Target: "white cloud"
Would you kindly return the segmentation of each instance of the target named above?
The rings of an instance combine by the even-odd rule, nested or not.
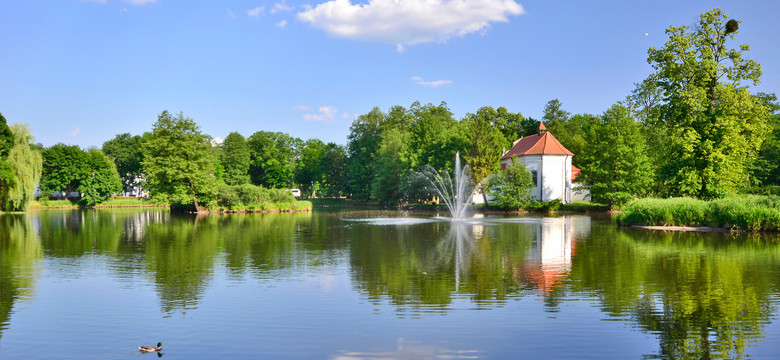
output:
[[[294,110],[299,111],[310,111],[310,108],[308,106],[304,105],[297,105],[293,107]]]
[[[259,17],[259,16],[264,14],[264,7],[261,6],[247,11],[247,15],[251,17]]]
[[[232,18],[235,18],[236,16],[232,11],[232,10],[228,8],[227,11],[228,16]]]
[[[276,24],[277,27],[283,28],[287,25],[287,21],[285,20],[283,20],[277,23]]]
[[[132,5],[142,6],[145,5],[150,4],[154,4],[158,1],[156,0],[123,0],[126,2]]]
[[[80,128],[77,126],[70,130],[69,135],[72,137],[76,137],[80,132]]]
[[[451,84],[453,82],[450,80],[442,80],[430,81],[426,81],[422,78],[418,76],[413,76],[411,79],[417,84],[422,86],[436,88],[445,85]]]
[[[488,29],[493,22],[509,22],[508,16],[524,14],[524,8],[513,0],[370,0],[368,4],[352,4],[350,0],[332,0],[309,8],[297,14],[299,19],[334,36],[368,41],[407,45],[436,41],[444,41],[453,36],[460,36]]]
[[[319,108],[319,113],[314,114],[308,113],[303,115],[303,120],[313,122],[331,123],[335,122],[334,116],[339,112],[335,107],[329,106],[323,106]]]
[[[280,12],[288,12],[294,10],[294,7],[292,6],[287,5],[285,1],[281,2],[283,3],[275,3],[273,8],[270,11],[271,15],[272,14]]]
[[[107,0],[81,0],[81,2],[88,2],[104,4],[107,3]]]
[[[404,46],[400,44],[396,44],[396,51],[400,53],[404,53],[405,51],[405,50]]]

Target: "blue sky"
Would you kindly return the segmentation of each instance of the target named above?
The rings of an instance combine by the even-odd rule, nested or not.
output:
[[[193,118],[207,134],[222,138],[236,130],[246,137],[259,130],[286,132],[295,137],[345,144],[352,120],[377,106],[385,112],[393,105],[409,106],[414,101],[437,104],[445,100],[457,118],[488,104],[539,119],[546,101],[557,97],[569,112],[599,114],[624,97],[653,70],[646,61],[649,46],[662,46],[668,40],[663,31],[671,25],[693,25],[700,13],[719,7],[742,22],[736,42],[751,45],[748,57],[762,64],[762,81],[753,91],[780,92],[779,2],[769,1],[643,1],[396,0],[350,1],[239,0],[211,1],[179,0],[11,0],[0,2],[0,110],[9,122],[28,122],[37,140],[46,146],[61,143],[98,147],[119,133],[139,134],[150,130],[159,113],[165,109]]]

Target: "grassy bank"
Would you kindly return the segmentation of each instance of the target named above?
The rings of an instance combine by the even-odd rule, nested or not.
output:
[[[293,199],[285,198],[280,201],[270,201],[256,202],[246,206],[240,203],[230,207],[223,207],[219,205],[215,205],[207,210],[211,212],[259,212],[290,211],[311,210],[313,204],[308,201],[301,201]],[[90,208],[162,208],[167,209],[171,206],[167,204],[159,204],[147,200],[135,198],[126,198],[119,197],[107,200],[99,205]],[[64,200],[46,200],[42,201],[34,201],[31,205],[31,209],[77,209],[82,208],[76,201]]]
[[[155,208],[156,207],[170,207],[167,205],[162,205],[153,203],[146,200],[132,197],[118,197],[104,201],[99,205],[93,207],[96,208],[122,208],[145,207]],[[31,205],[31,209],[74,209],[81,208],[77,201],[63,200],[40,200],[38,201],[34,201]]]
[[[744,195],[734,195],[722,199],[707,201],[688,198],[653,199],[639,199],[625,206],[623,212],[617,215],[617,222],[621,225],[691,226],[704,226],[726,228],[736,230],[759,231],[780,231],[780,197],[776,196]]]

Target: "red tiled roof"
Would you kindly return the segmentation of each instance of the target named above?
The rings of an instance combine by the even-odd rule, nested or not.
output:
[[[511,158],[515,156],[528,155],[568,155],[573,156],[574,154],[567,149],[550,133],[545,131],[540,134],[533,135],[524,137],[517,141],[509,151],[501,157],[502,160]],[[544,125],[540,123],[540,128],[543,129]]]
[[[571,181],[574,181],[581,173],[581,169],[577,168],[576,166],[572,165],[571,168]]]

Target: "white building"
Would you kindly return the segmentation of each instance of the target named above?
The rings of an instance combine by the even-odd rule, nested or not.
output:
[[[543,123],[540,123],[538,134],[523,137],[514,142],[512,148],[503,155],[501,159],[502,169],[514,161],[523,163],[532,175],[534,186],[530,194],[535,200],[546,201],[561,199],[562,203],[570,203],[578,197],[574,197],[572,181],[581,171],[571,164],[574,154],[567,149],[550,133],[546,129]]]

